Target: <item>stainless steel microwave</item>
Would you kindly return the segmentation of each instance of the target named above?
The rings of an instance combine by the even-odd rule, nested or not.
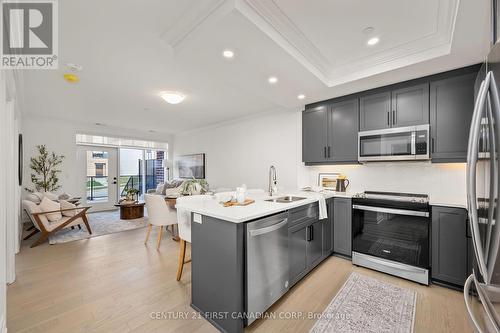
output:
[[[430,158],[429,149],[429,125],[423,125],[385,129],[381,130],[364,131],[358,133],[358,162],[381,161],[427,160]]]

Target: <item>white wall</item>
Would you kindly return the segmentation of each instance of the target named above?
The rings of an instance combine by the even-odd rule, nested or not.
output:
[[[207,180],[212,188],[223,187],[233,188],[245,182],[250,187],[266,188],[268,181],[268,169],[271,164],[276,165],[278,172],[278,181],[281,188],[292,189],[310,185],[318,185],[318,172],[339,172],[345,174],[351,183],[349,190],[355,192],[367,190],[394,191],[430,194],[432,202],[465,205],[465,163],[441,164],[433,164],[426,162],[375,163],[362,165],[346,165],[306,167],[301,161],[302,143],[301,114],[300,110],[276,112],[186,133],[175,136],[175,146],[174,157],[185,154],[198,153],[206,153],[207,167]]]
[[[221,125],[181,134],[175,137],[175,144],[174,157],[185,154],[206,153],[206,178],[212,188],[228,187],[232,188],[244,183],[250,188],[267,188],[269,167],[273,165],[277,168],[278,188],[297,188],[297,141],[297,112],[294,110],[274,112]],[[178,175],[174,171],[174,177]]]
[[[21,113],[16,98],[16,80],[12,71],[0,70],[0,155],[3,159],[0,165],[0,332],[6,332],[6,283],[12,283],[15,279],[15,256],[16,248],[19,244],[18,240],[19,232],[19,208],[20,202],[19,198],[20,192],[18,183],[17,164],[18,131],[21,121]]]
[[[45,144],[49,151],[53,151],[58,154],[63,154],[65,158],[61,166],[60,183],[62,187],[59,192],[63,191],[73,195],[85,195],[85,183],[80,181],[81,178],[79,174],[84,172],[86,162],[78,153],[76,148],[75,137],[76,133],[82,133],[140,139],[156,141],[169,142],[169,149],[173,149],[172,143],[173,139],[171,135],[159,133],[152,133],[145,131],[115,128],[98,126],[90,124],[81,124],[53,118],[47,118],[31,114],[25,117],[22,128],[24,134],[25,148],[24,160],[25,164],[24,175],[26,179],[24,186],[31,188],[29,162],[30,158],[36,154],[36,145]]]

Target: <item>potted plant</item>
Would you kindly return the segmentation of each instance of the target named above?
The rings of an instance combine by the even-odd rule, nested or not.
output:
[[[185,181],[182,188],[181,193],[183,195],[192,195],[203,194],[207,192],[209,187],[209,186],[208,182],[204,179],[197,179],[193,178],[193,179]]]
[[[139,193],[139,190],[135,188],[128,188],[126,192],[126,196],[122,203],[127,204],[131,204],[136,202],[136,201],[134,197]]]
[[[58,168],[62,163],[65,157],[62,155],[58,155],[54,152],[49,153],[45,145],[37,145],[36,147],[38,151],[38,156],[30,158],[30,168],[32,171],[31,176],[31,180],[34,185],[35,189],[27,188],[25,189],[29,192],[33,192],[38,191],[49,192],[58,190],[60,188],[59,181],[59,175],[62,171]]]

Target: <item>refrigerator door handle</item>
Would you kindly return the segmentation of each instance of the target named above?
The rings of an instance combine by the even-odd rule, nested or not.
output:
[[[471,298],[470,293],[473,282],[474,284],[478,295],[485,313],[487,317],[491,324],[487,326],[489,331],[490,328],[493,328],[495,333],[500,333],[500,329],[497,323],[498,317],[494,311],[493,306],[484,291],[478,283],[473,273],[467,279],[464,286],[464,299],[469,320],[469,322],[472,327],[474,332],[481,333],[485,332],[481,327],[480,323],[474,315],[474,311],[470,300]]]
[[[482,250],[482,244],[480,236],[477,206],[476,187],[476,174],[478,155],[479,132],[481,127],[481,118],[485,105],[488,91],[490,86],[491,76],[491,72],[488,72],[485,79],[481,84],[475,104],[474,109],[469,136],[467,160],[467,171],[466,176],[468,209],[473,245],[478,266],[482,277],[488,280],[485,259]]]
[[[474,276],[472,273],[467,279],[464,285],[464,299],[466,307],[468,317],[470,325],[471,325],[474,332],[477,333],[483,333],[483,331],[477,319],[476,317],[475,319],[474,313],[471,302],[470,301],[471,295],[470,297],[470,292],[473,280],[474,280]]]
[[[489,252],[487,256],[487,268],[488,272],[493,272],[497,260],[500,243],[500,228],[497,226],[493,231],[493,223],[498,223],[500,220],[500,213],[496,206],[497,205],[498,191],[498,168],[497,153],[496,149],[500,146],[499,140],[500,136],[497,131],[500,123],[500,99],[498,93],[498,89],[493,72],[490,72],[490,82],[488,100],[488,105],[492,120],[490,125],[492,129],[491,134],[492,134],[490,148],[490,158],[493,172],[491,173],[490,184],[490,207],[491,213],[489,210],[488,223],[489,232],[488,239],[488,246]],[[491,284],[492,274],[489,274],[487,282]]]
[[[489,198],[490,200],[488,204],[487,226],[485,242],[485,253],[484,255],[486,262],[489,262],[490,250],[494,216],[494,202],[490,199],[496,198],[498,173],[496,159],[496,137],[494,124],[493,113],[490,91],[487,97],[487,127],[488,131],[487,135],[490,142],[485,146],[489,146],[490,166],[490,171]],[[488,271],[491,271],[489,265],[487,265]],[[485,131],[483,129],[483,137]]]

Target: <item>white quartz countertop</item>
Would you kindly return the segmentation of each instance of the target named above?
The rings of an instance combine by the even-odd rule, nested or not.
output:
[[[209,196],[205,195],[199,196],[185,197],[177,201],[176,208],[195,213],[235,223],[240,223],[281,212],[312,203],[317,202],[322,195],[326,199],[336,197],[350,198],[352,193],[330,191],[316,192],[311,192],[295,190],[296,191],[286,191],[273,195],[274,198],[291,195],[299,197],[305,197],[306,199],[288,203],[270,202],[264,200],[272,198],[266,193],[262,193],[248,194],[247,197],[255,200],[255,203],[245,206],[238,206],[224,207],[220,202],[224,200],[228,200],[228,194],[225,199],[223,194],[218,194],[214,196]]]

